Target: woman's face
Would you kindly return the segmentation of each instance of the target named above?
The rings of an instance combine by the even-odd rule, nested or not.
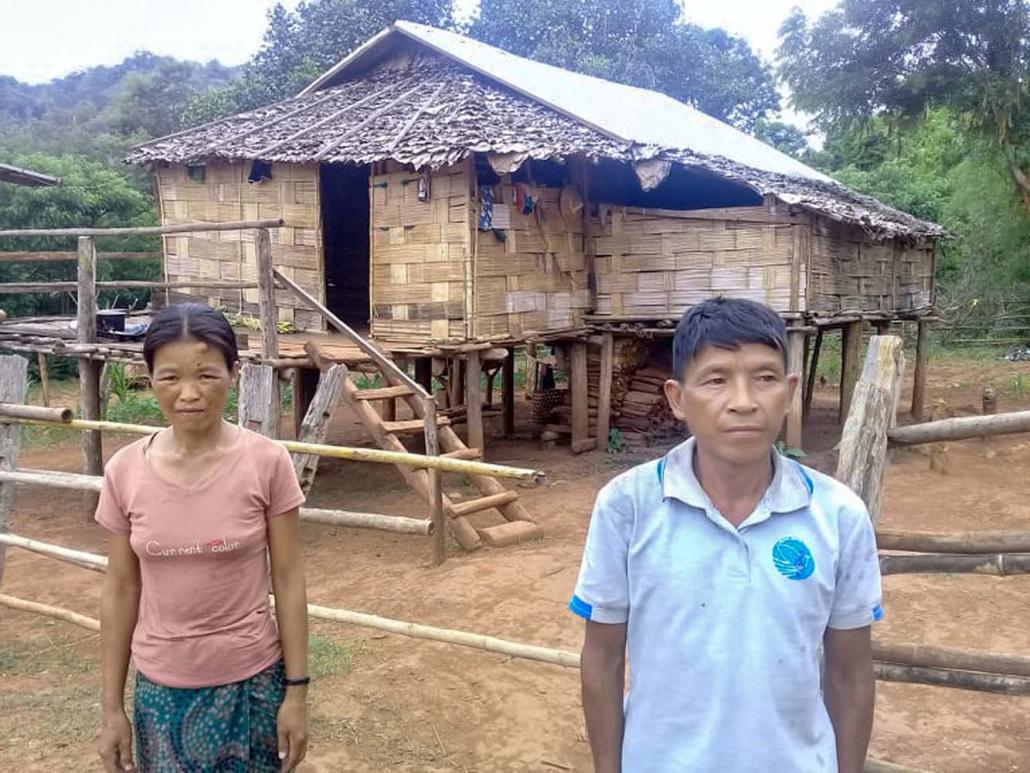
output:
[[[167,421],[176,429],[191,432],[202,432],[210,429],[220,421],[231,389],[238,372],[238,363],[230,370],[220,350],[196,339],[188,338],[161,346],[155,353],[151,383],[160,408]]]

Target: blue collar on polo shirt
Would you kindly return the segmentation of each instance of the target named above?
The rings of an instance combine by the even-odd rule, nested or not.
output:
[[[756,510],[756,514],[748,518],[740,526],[751,525],[766,519],[762,517],[754,517],[761,511],[771,514],[795,512],[810,506],[814,487],[813,482],[802,466],[795,461],[784,457],[773,448],[771,452],[774,472],[772,480]],[[713,515],[717,510],[701,486],[694,472],[693,459],[696,447],[696,438],[691,438],[669,451],[659,462],[657,471],[662,490],[663,499],[674,499]]]

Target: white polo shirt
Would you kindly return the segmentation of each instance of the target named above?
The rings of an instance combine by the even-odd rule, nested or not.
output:
[[[693,438],[670,451],[663,459],[641,465],[613,479],[598,495],[590,525],[580,575],[569,609],[586,619],[602,623],[628,623],[630,686],[626,700],[623,752],[623,773],[810,773],[829,773],[837,771],[835,736],[820,690],[822,639],[827,628],[852,629],[867,626],[882,616],[880,574],[872,525],[862,500],[842,483],[774,453],[774,479],[753,513],[735,529],[714,507],[693,474]]]

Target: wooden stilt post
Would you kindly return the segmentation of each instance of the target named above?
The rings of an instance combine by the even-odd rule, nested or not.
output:
[[[817,331],[812,353],[811,359],[808,365],[807,380],[804,397],[803,417],[807,417],[810,411],[813,398],[815,385],[817,376],[817,369],[821,350],[824,330],[820,326]]]
[[[583,340],[570,344],[570,373],[571,419],[571,448],[574,453],[581,453],[596,448],[596,440],[589,437],[589,429],[587,345]]]
[[[603,450],[608,447],[610,427],[611,397],[613,370],[614,341],[612,333],[603,333],[602,338],[600,358],[599,387],[596,433],[598,448]]]
[[[15,404],[23,404],[27,394],[27,361],[22,357],[15,355],[0,355],[0,402]],[[13,423],[0,424],[0,470],[9,471],[17,469],[21,438],[21,425]],[[15,489],[15,482],[1,482],[0,487],[0,534],[9,533],[11,522]],[[0,543],[0,583],[3,577],[6,546]]]
[[[502,367],[502,384],[503,430],[505,437],[510,438],[514,437],[515,417],[515,355],[516,351],[514,347],[507,347],[507,354]]]
[[[319,384],[320,370],[308,368],[295,368],[293,374],[293,409],[295,438],[301,440],[302,424],[318,388]]]
[[[78,239],[78,268],[77,339],[79,343],[95,344],[97,335],[96,294],[96,252],[94,238],[86,236]],[[79,364],[80,403],[83,420],[102,420],[100,390],[101,362],[80,357]],[[83,431],[82,442],[85,475],[103,475],[102,434],[99,430]],[[84,506],[91,518],[98,501],[98,493],[88,492],[83,495]]]
[[[786,443],[789,448],[802,448],[803,442],[803,398],[802,394],[804,379],[804,345],[807,335],[803,330],[788,329],[788,360],[787,367],[788,375],[795,376],[797,380],[788,410],[786,425]]]
[[[914,420],[918,422],[923,421],[924,417],[928,359],[928,323],[920,320],[917,324],[917,340],[911,413]]]
[[[477,448],[485,455],[483,421],[482,414],[482,392],[480,355],[478,351],[468,352],[466,363],[465,395],[468,447]]]
[[[267,229],[263,228],[255,230],[259,293],[259,319],[261,328],[262,358],[267,364],[278,358],[278,335],[277,324],[278,316],[275,298],[275,290],[274,269],[270,235]],[[277,374],[273,372],[272,390],[269,396],[271,412],[267,419],[268,437],[278,438],[280,434],[281,394]]]
[[[50,391],[48,369],[46,355],[42,352],[37,352],[40,379],[42,402],[45,407],[49,407],[51,398]]]
[[[855,386],[861,369],[860,348],[863,325],[861,321],[846,323],[842,329],[842,361],[840,383],[840,402],[838,418],[838,423],[843,424],[849,410]]]

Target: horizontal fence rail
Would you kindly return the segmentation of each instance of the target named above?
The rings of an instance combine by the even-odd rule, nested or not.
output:
[[[400,465],[416,468],[431,468],[446,472],[471,474],[502,478],[508,478],[540,484],[545,482],[547,474],[543,471],[482,462],[404,452],[365,448],[317,444],[286,440],[277,440],[291,452],[359,461]],[[74,419],[66,422],[44,419],[26,418],[5,413],[4,405],[0,403],[0,423],[7,422],[60,426],[89,431],[105,431],[145,435],[156,433],[165,427],[130,424],[95,420]]]
[[[46,237],[53,236],[82,237],[130,236],[141,235],[160,235],[220,231],[244,230],[282,227],[286,222],[281,219],[263,219],[214,223],[199,222],[163,226],[96,228],[21,229],[10,229],[0,230],[0,237]]]

